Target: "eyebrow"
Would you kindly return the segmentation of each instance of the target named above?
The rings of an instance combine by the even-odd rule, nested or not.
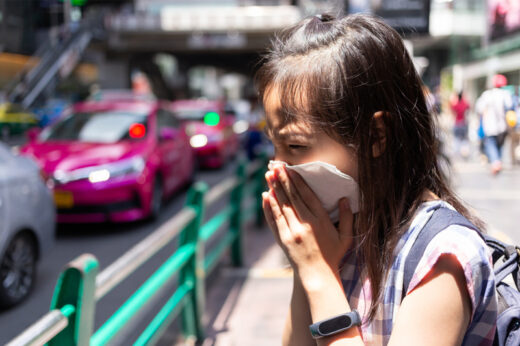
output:
[[[274,130],[268,126],[264,126],[264,132],[266,136],[270,139],[276,138],[277,140],[284,141],[291,139],[308,139],[311,134],[309,133],[298,132],[294,132],[292,131],[288,133],[286,132],[281,133],[280,131],[276,130]]]

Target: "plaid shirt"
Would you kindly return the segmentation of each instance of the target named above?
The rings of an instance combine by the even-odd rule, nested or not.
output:
[[[412,278],[407,293],[414,289],[432,269],[441,255],[450,254],[456,257],[464,271],[467,289],[472,303],[472,312],[470,325],[466,331],[462,345],[492,345],[496,327],[497,305],[494,277],[490,254],[484,242],[475,231],[462,226],[452,225],[436,235],[428,245]],[[430,217],[437,206],[442,205],[447,208],[454,209],[451,205],[443,201],[430,201],[423,204],[416,213],[409,227],[398,242],[392,264],[384,284],[382,301],[373,320],[368,322],[367,317],[371,302],[371,294],[370,281],[362,270],[354,252],[349,252],[345,257],[341,271],[342,283],[351,308],[357,309],[361,316],[363,321],[361,328],[363,339],[367,345],[387,345],[390,338],[394,321],[397,316],[402,299],[404,268],[406,258],[417,236]]]

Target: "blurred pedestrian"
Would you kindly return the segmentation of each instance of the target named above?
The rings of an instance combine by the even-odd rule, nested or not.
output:
[[[520,156],[520,103],[519,86],[515,86],[515,91],[512,96],[513,104],[512,110],[508,111],[506,114],[506,121],[508,125],[509,130],[510,142],[510,150],[512,165],[516,165],[519,161],[518,157]]]
[[[255,160],[261,154],[262,140],[262,132],[258,123],[251,123],[247,132],[245,140],[245,147],[247,158],[251,161]]]
[[[467,158],[469,154],[469,149],[467,143],[467,125],[466,114],[470,107],[469,104],[464,97],[462,92],[459,92],[454,100],[453,99],[450,106],[455,118],[453,130],[455,141],[455,152],[465,158]]]
[[[263,129],[265,125],[263,109],[257,97],[251,97],[249,101],[250,103],[249,123],[249,127],[246,135],[244,144],[246,152],[247,158],[251,161],[264,154],[265,145],[267,141],[263,133]]]
[[[502,170],[502,149],[507,133],[506,112],[513,107],[511,93],[501,88],[507,85],[507,78],[503,75],[498,74],[493,77],[493,88],[483,92],[476,102],[475,108],[477,113],[481,118],[483,135],[484,135],[483,142],[486,155],[491,166],[491,171],[494,176]]]
[[[306,18],[280,34],[256,77],[258,88],[266,113],[266,132],[275,146],[275,159],[266,175],[269,191],[263,193],[263,207],[269,225],[294,270],[294,285],[283,341],[283,345],[328,345],[337,341],[350,345],[456,345],[492,345],[497,309],[492,266],[484,243],[477,232],[463,226],[450,225],[432,240],[421,258],[408,288],[404,290],[404,264],[418,234],[437,208],[454,209],[477,222],[450,189],[438,165],[434,123],[421,88],[421,81],[399,34],[380,19],[365,15],[354,15],[338,18],[325,14]],[[348,194],[336,201],[327,200],[345,185],[353,187]],[[339,221],[335,221],[323,204],[335,204]],[[315,187],[311,189],[307,183],[311,178]]]

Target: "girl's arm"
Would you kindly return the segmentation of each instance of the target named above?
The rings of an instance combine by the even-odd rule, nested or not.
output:
[[[289,312],[286,321],[284,329],[282,346],[299,346],[316,345],[316,343],[309,333],[308,327],[312,322],[309,306],[305,292],[298,275],[295,273],[293,277],[293,288]]]
[[[334,227],[318,199],[297,173],[289,172],[279,167],[273,172],[267,172],[266,177],[271,190],[263,194],[263,205],[267,221],[277,240],[290,261],[295,273],[295,283],[288,322],[285,329],[284,345],[291,345],[293,341],[302,339],[310,343],[312,341],[309,329],[309,324],[351,311],[344,293],[338,271],[339,263],[352,243],[352,224],[353,216],[347,200],[342,200],[340,204],[340,220],[338,230]],[[332,337],[319,339],[312,344],[332,345],[335,340],[345,339],[349,345],[363,345],[358,328],[353,328]],[[290,181],[288,174],[294,179],[300,188],[300,193]]]
[[[437,345],[461,345],[464,336],[470,321],[472,306],[466,286],[466,282],[463,270],[459,263],[453,255],[442,255],[430,272],[416,288],[404,298],[395,322],[389,345]]]

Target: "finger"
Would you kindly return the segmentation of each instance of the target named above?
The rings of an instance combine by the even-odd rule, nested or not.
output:
[[[305,202],[302,198],[297,187],[293,182],[284,166],[274,168],[275,174],[280,184],[283,189],[285,194],[294,208],[296,213],[300,220],[309,220],[309,218],[314,217],[314,215]]]
[[[278,243],[279,241],[280,243],[280,239],[278,231],[270,205],[269,200],[269,192],[263,192],[262,195],[262,206],[263,208],[266,221],[274,236]]]
[[[274,172],[270,170],[265,173],[265,179],[267,183],[269,189],[269,193],[275,193],[273,189],[274,189],[273,183],[274,179],[275,181]]]
[[[327,214],[326,210],[323,207],[321,202],[318,198],[314,192],[308,185],[302,177],[298,173],[291,170],[286,170],[293,183],[293,185],[298,186],[298,191],[301,199],[305,204],[310,212],[317,217],[322,217]]]
[[[286,219],[278,202],[271,190],[269,194],[269,203],[271,210],[281,242],[285,242],[284,240],[290,239],[290,229]]]
[[[274,192],[275,197],[278,202],[280,209],[287,222],[289,226],[291,225],[295,226],[296,224],[300,222],[298,217],[291,202],[287,196],[282,185],[280,181],[274,172],[270,172],[267,176],[269,185]]]
[[[353,221],[354,217],[351,209],[350,208],[349,200],[346,198],[342,198],[339,202],[339,213],[340,211],[338,229],[340,242],[346,246],[344,247],[350,248],[352,244],[353,240]]]
[[[275,174],[274,171],[268,171],[265,176],[269,187],[271,191],[272,192],[273,192],[275,197],[279,203],[281,205],[290,203],[289,202],[289,200],[285,195],[282,190],[278,181],[278,179]]]

